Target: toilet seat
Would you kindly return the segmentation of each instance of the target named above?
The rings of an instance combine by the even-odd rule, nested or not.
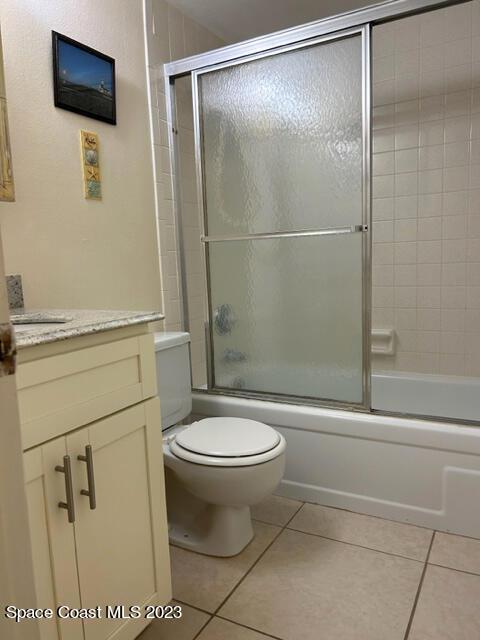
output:
[[[181,459],[201,465],[232,467],[256,465],[272,460],[285,450],[285,441],[282,435],[267,425],[253,420],[238,418],[225,418],[207,418],[194,423],[189,427],[181,431],[169,441],[169,448],[174,455]]]

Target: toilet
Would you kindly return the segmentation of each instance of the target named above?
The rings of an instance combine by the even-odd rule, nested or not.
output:
[[[232,556],[238,554],[253,538],[250,507],[260,502],[277,487],[284,474],[286,442],[283,436],[268,425],[252,420],[235,417],[215,417],[202,419],[187,425],[180,423],[191,413],[192,403],[189,347],[190,335],[183,332],[155,333],[156,367],[161,408],[169,533],[170,541],[175,545],[204,554],[218,556]]]

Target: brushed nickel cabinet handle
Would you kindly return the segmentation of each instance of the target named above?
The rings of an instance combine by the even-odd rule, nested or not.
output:
[[[63,509],[66,509],[68,514],[68,523],[75,523],[75,511],[74,504],[73,487],[70,456],[66,454],[63,458],[63,466],[59,465],[55,466],[55,471],[64,473],[65,477],[65,484],[66,502],[59,502],[58,506]]]
[[[88,490],[83,489],[80,491],[81,495],[88,496],[89,498],[90,509],[92,510],[96,509],[96,503],[95,480],[94,476],[93,455],[92,446],[88,444],[85,448],[85,455],[78,455],[77,458],[78,460],[86,463],[87,467],[87,472]]]

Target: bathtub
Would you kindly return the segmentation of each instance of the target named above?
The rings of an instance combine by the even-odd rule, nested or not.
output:
[[[372,375],[372,393],[371,404],[374,409],[398,413],[407,413],[428,416],[437,416],[459,420],[480,421],[480,378],[396,372],[383,372]]]
[[[287,439],[287,462],[285,476],[277,492],[283,496],[336,507],[474,537],[480,537],[480,427],[431,420],[417,419],[278,403],[198,392],[193,393],[193,412],[196,417],[215,416],[235,416],[258,420],[277,428]],[[463,408],[471,419],[475,401],[478,407],[480,386],[476,380],[451,377],[391,373],[372,376],[372,398],[376,408],[392,411],[430,412],[434,382],[442,385],[442,393],[436,393],[435,408],[447,416]]]

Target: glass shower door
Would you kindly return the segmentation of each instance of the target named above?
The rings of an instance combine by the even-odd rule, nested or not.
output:
[[[305,43],[242,61],[193,73],[198,171],[203,210],[209,310],[209,388],[270,396],[288,397],[365,406],[367,394],[364,311],[367,207],[365,166],[366,146],[364,32],[360,30]]]

